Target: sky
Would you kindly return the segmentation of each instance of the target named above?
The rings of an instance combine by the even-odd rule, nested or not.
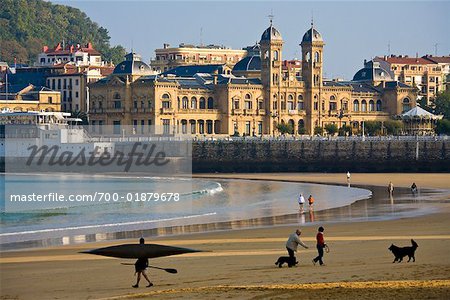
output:
[[[313,2],[297,1],[175,1],[171,0],[161,1],[144,0],[138,1],[86,1],[52,0],[51,2],[76,7],[83,11],[95,22],[109,30],[112,45],[119,44],[140,54],[147,63],[154,55],[154,50],[162,47],[165,42],[175,47],[181,43],[200,44],[216,44],[238,49],[251,45],[260,40],[262,32],[270,25],[268,15],[274,15],[273,24],[280,32],[284,40],[283,59],[301,58],[300,42],[304,33],[309,29],[312,17],[316,29],[321,33],[325,43],[324,52],[324,77],[350,79],[363,65],[364,59],[390,54],[416,55],[435,54],[437,44],[437,55],[450,55],[450,40],[448,32],[450,25],[448,14],[450,10],[450,1],[401,1],[397,2],[383,1],[317,1]]]

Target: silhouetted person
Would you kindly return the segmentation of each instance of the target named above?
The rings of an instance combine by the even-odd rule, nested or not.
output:
[[[388,191],[390,195],[393,195],[394,187],[393,183],[391,181],[388,185]]]
[[[324,240],[323,231],[324,233],[324,229],[322,226],[318,228],[318,232],[316,236],[317,245],[318,255],[317,257],[313,259],[313,264],[315,265],[318,261],[321,266],[324,265],[322,258],[323,258],[323,254],[324,248],[326,245]]]
[[[418,190],[416,185],[414,181],[411,187],[411,191],[413,194],[417,193]]]
[[[131,287],[136,288],[140,287],[139,286],[140,279],[142,274],[149,284],[146,286],[149,287],[153,286],[153,285],[152,281],[151,283],[145,272],[146,269],[149,265],[148,259],[146,258],[139,258],[135,263],[135,275],[137,272],[137,280],[136,284]],[[139,244],[144,244],[145,242],[144,238],[140,238],[139,242],[141,243]]]

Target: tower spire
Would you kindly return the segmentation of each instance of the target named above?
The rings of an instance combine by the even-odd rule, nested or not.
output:
[[[311,28],[313,28],[314,24],[314,19],[313,10],[311,10]]]
[[[270,22],[270,26],[272,26],[273,22],[274,14],[273,16],[273,11],[271,8],[271,13],[266,17],[268,17]]]

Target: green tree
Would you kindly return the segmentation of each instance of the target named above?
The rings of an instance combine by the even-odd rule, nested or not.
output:
[[[401,132],[403,128],[403,124],[401,121],[397,120],[389,120],[384,122],[384,126],[386,129],[387,134],[394,135],[399,135]]]
[[[120,46],[111,47],[110,42],[110,37],[107,30],[91,20],[86,14],[78,9],[69,6],[53,4],[49,1],[37,0],[0,0],[0,40],[2,43],[0,46],[1,54],[0,59],[12,63],[15,56],[19,62],[33,62],[44,45],[51,47],[55,45],[63,40],[67,43],[77,43],[84,44],[91,42],[96,49],[103,55],[107,61],[111,61],[117,63],[123,60],[124,49]]]
[[[282,134],[293,134],[293,128],[289,124],[283,123],[279,123],[276,125],[276,129]]]
[[[435,131],[438,134],[443,134],[450,135],[450,120],[446,119],[443,119],[438,121],[436,126]]]
[[[323,127],[318,126],[314,128],[314,134],[317,135],[323,135],[324,130]]]
[[[372,136],[375,135],[379,134],[381,130],[381,123],[377,121],[365,121],[364,124],[365,129],[365,133]]]
[[[436,98],[434,100],[434,113],[437,114],[444,115],[444,118],[448,120],[450,119],[450,91],[446,91],[438,94]]]
[[[328,134],[333,136],[334,135],[338,132],[338,128],[336,124],[335,124],[330,123],[325,125],[325,129]]]
[[[344,125],[340,128],[339,127],[338,134],[340,136],[345,136],[347,134],[351,134],[351,127]]]

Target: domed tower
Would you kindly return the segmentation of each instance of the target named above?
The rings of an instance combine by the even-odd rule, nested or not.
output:
[[[300,45],[302,48],[302,74],[303,80],[308,88],[317,88],[322,86],[323,49],[324,43],[321,35],[314,27],[312,22],[311,27],[303,36],[302,41]]]
[[[311,116],[305,124],[307,129],[310,134],[314,134],[314,128],[317,126],[322,126],[321,121],[321,110],[322,106],[320,102],[321,96],[321,91],[323,76],[323,49],[324,43],[321,35],[314,27],[313,23],[311,23],[311,27],[304,35],[300,45],[302,49],[302,79],[305,85],[305,94],[306,98],[305,105],[306,113]]]
[[[261,53],[261,78],[262,84],[266,87],[278,86],[280,82],[281,78],[282,70],[282,52],[283,40],[280,33],[273,25],[271,19],[270,25],[263,33],[261,37],[260,43]]]

